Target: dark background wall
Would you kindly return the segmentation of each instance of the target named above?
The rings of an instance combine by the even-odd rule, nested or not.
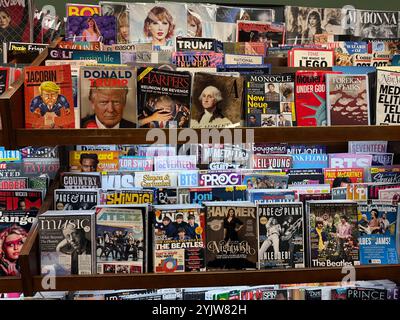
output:
[[[207,3],[231,4],[232,3],[245,5],[250,3],[253,4],[265,4],[288,5],[293,5],[315,7],[326,7],[339,8],[348,5],[352,5],[357,8],[364,9],[387,10],[393,10],[400,11],[400,0],[386,0],[382,1],[376,0],[291,0],[293,1],[285,0],[221,0],[217,1],[213,0],[208,1],[204,0],[201,1],[197,0],[183,1],[177,0],[174,2],[189,2],[194,3],[198,2]],[[55,6],[57,15],[61,16],[65,16],[65,5],[67,2],[72,3],[80,3],[97,4],[98,0],[34,0],[37,8],[40,9],[45,5],[51,5]],[[153,1],[139,0],[137,1],[126,1],[127,2],[155,2]],[[121,2],[125,1],[120,0]]]

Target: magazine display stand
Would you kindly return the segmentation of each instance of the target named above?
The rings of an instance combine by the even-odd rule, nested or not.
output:
[[[212,272],[161,274],[107,275],[66,276],[43,278],[40,274],[40,256],[38,244],[38,226],[33,224],[20,256],[22,278],[0,277],[0,292],[14,292],[23,291],[27,297],[38,291],[54,290],[59,291],[94,290],[187,287],[282,284],[289,283],[340,282],[350,271],[349,269],[335,268],[317,269],[313,268],[282,270]],[[24,84],[22,78],[0,98],[0,106],[3,128],[0,138],[0,144],[12,149],[27,146],[86,145],[109,144],[150,144],[154,142],[146,138],[150,129],[63,129],[41,130],[24,129]],[[272,143],[277,142],[307,144],[326,144],[329,152],[345,152],[348,140],[385,140],[390,141],[391,152],[400,153],[400,126],[347,126],[333,127],[288,127],[223,129],[232,131],[242,130],[242,140],[246,139],[246,130],[253,131],[255,143]],[[400,265],[355,266],[355,274],[356,280],[388,279],[400,283]],[[166,133],[167,143],[183,143],[188,141],[183,129],[159,129]],[[50,188],[40,211],[42,213],[52,208],[53,198],[53,190],[59,186],[58,176]],[[282,59],[270,60],[273,65],[272,72],[284,73],[299,69],[285,67]],[[31,65],[43,65],[48,53],[46,48]],[[196,129],[199,140],[201,140],[202,130]],[[66,159],[61,158],[62,163],[66,163]],[[61,153],[62,158],[66,154]]]

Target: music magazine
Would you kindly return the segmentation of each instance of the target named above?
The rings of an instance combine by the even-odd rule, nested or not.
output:
[[[310,267],[342,267],[360,264],[357,222],[357,217],[358,213],[357,202],[348,200],[339,201],[333,200],[319,201],[308,201],[306,215],[307,221],[308,261]]]
[[[250,202],[203,202],[206,209],[206,268],[210,271],[216,270],[237,269],[241,270],[250,269],[256,269],[258,257],[257,230],[257,224],[256,205]]]
[[[294,202],[286,203],[261,203],[257,205],[258,227],[258,235],[259,249],[258,254],[259,258],[258,265],[260,269],[277,268],[304,268],[305,264],[304,253],[303,204],[299,202]]]
[[[96,206],[96,247],[97,273],[102,274],[104,273],[119,274],[142,273],[147,272],[147,234],[146,230],[148,209],[148,204],[141,205],[130,205]]]
[[[205,215],[200,205],[193,204],[187,205],[158,205],[154,206],[155,218],[154,216],[153,231],[154,265],[153,272],[160,273],[200,271],[205,271]]]

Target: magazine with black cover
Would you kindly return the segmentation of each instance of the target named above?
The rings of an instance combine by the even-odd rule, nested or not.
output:
[[[39,245],[41,260],[41,272],[43,275],[51,273],[57,275],[89,275],[95,273],[95,253],[96,249],[95,234],[95,211],[48,211],[38,216],[39,240]]]
[[[66,210],[93,210],[99,203],[99,190],[77,189],[54,189],[54,209],[59,211]]]
[[[153,271],[156,273],[182,272],[205,271],[205,215],[200,205],[192,204],[187,205],[158,205],[154,206],[153,238],[154,257],[153,255]]]
[[[39,210],[42,204],[43,196],[43,190],[27,189],[17,189],[13,190],[0,190],[0,210]]]
[[[69,189],[92,189],[101,188],[101,172],[88,172],[84,173],[84,172],[80,173],[70,172],[61,172],[60,175],[60,184],[62,188]]]
[[[23,64],[25,63],[29,64],[33,62],[36,58],[49,44],[32,43],[14,42],[7,43],[3,43],[3,63],[19,63]]]
[[[235,269],[243,270],[250,269],[256,269],[256,265],[258,260],[257,227],[257,214],[255,204],[248,202],[234,202],[230,203],[224,202],[203,202],[206,209],[206,267],[208,271],[218,270]]]
[[[147,247],[148,241],[147,226],[148,204],[142,204],[140,205],[128,205],[98,206],[96,209],[96,243],[97,273],[101,274],[106,273],[116,274],[147,273]]]
[[[0,211],[0,231],[3,251],[0,256],[0,276],[20,276],[20,267],[19,258],[23,245],[27,238],[29,232],[32,225],[37,219],[38,210],[15,210],[11,211]]]
[[[182,128],[189,126],[190,113],[191,76],[189,72],[182,72],[156,69],[151,67],[138,68],[137,82],[138,98],[138,106],[137,115],[139,127],[156,128]]]
[[[348,200],[328,200],[324,201],[307,201],[307,220],[308,260],[310,267],[322,268],[325,267],[340,267],[356,265],[360,265],[358,240],[357,217],[358,213],[357,202]]]
[[[198,72],[194,76],[193,82],[192,101],[191,119],[190,128],[231,128],[240,126],[242,119],[243,77],[220,76],[215,74],[210,74]]]
[[[305,262],[304,225],[303,204],[300,202],[283,202],[279,203],[271,203],[257,204],[259,253],[258,251],[259,260],[258,265],[260,269],[277,268],[305,268]]]
[[[244,103],[246,118],[246,127],[252,127],[277,126],[292,126],[295,119],[294,96],[294,87],[295,75],[291,73],[288,74],[254,75],[246,75],[245,88],[245,99]],[[271,125],[267,125],[269,117],[271,120]]]

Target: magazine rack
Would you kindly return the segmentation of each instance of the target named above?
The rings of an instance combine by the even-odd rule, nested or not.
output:
[[[36,224],[31,228],[20,257],[22,279],[0,278],[0,292],[11,291],[23,291],[27,297],[38,291],[54,290],[61,291],[151,288],[190,287],[248,285],[258,285],[294,283],[333,282],[341,281],[345,275],[340,268],[315,269],[313,268],[286,270],[244,271],[211,272],[164,274],[106,275],[70,276],[55,277],[55,288],[43,288],[43,278],[40,274],[40,257],[38,245],[38,228]],[[146,138],[150,129],[64,129],[38,130],[24,129],[24,87],[22,78],[0,98],[0,109],[3,126],[3,133],[0,137],[0,141],[6,146],[13,149],[25,146],[45,146],[88,144],[146,144],[155,142]],[[307,144],[327,144],[329,152],[346,152],[348,140],[389,140],[389,151],[400,154],[400,126],[347,126],[333,127],[298,127],[223,129],[229,132],[242,131],[242,139],[246,139],[246,130],[254,134],[254,142],[265,143],[281,142]],[[357,266],[355,275],[357,280],[389,279],[400,283],[400,265],[385,265],[383,266]],[[166,134],[166,143],[186,143],[185,129],[160,129]],[[52,208],[53,198],[53,190],[58,187],[59,182],[56,178],[47,195],[40,212],[44,212]],[[274,73],[293,72],[296,68],[285,67],[282,59],[271,59]],[[31,65],[43,65],[48,53],[46,48]],[[201,129],[196,129],[199,140],[203,133]],[[213,134],[222,133],[222,130],[215,130]]]

